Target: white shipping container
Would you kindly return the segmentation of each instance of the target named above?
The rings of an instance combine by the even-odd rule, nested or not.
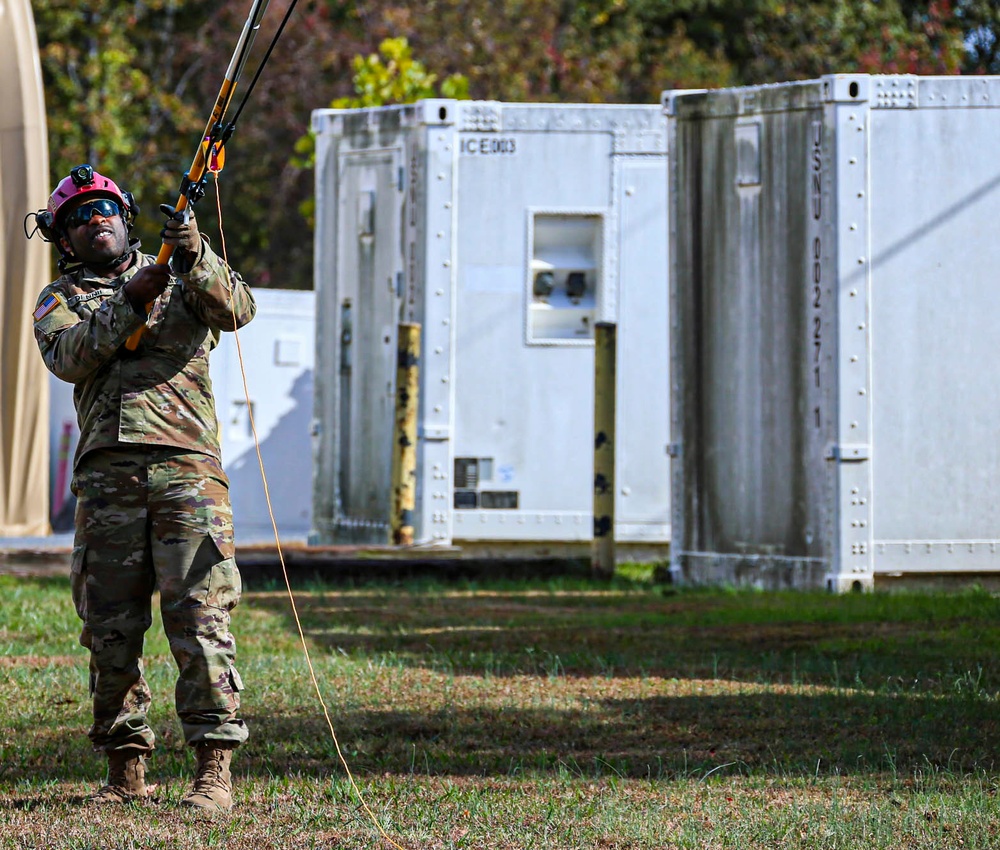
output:
[[[397,323],[418,322],[422,329],[416,532],[417,542],[442,545],[465,541],[580,542],[592,539],[594,323],[607,320],[618,323],[618,373],[616,534],[619,540],[663,543],[669,540],[669,494],[667,365],[666,128],[659,106],[554,105],[428,100],[406,106],[313,112],[317,170],[316,288],[318,301],[316,417],[319,433],[314,496],[314,542],[385,542],[388,538]]]
[[[1000,125],[1000,79],[993,77],[939,77],[839,75],[806,82],[708,92],[664,95],[671,149],[671,318],[673,570],[678,580],[744,582],[770,586],[824,586],[836,590],[871,587],[876,575],[985,572],[1000,569],[1000,449],[994,417],[1000,391],[997,270],[1000,266],[1000,162],[994,154]]]

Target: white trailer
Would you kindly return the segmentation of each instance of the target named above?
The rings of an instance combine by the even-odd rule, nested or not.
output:
[[[619,541],[663,545],[669,540],[668,387],[666,125],[659,106],[560,105],[428,100],[406,106],[313,112],[316,139],[317,443],[313,506],[314,542],[386,542],[389,530],[391,453],[398,322],[418,323],[423,331],[418,422],[416,541],[427,544],[583,543],[593,539],[594,324],[605,320],[618,324],[616,535]]]
[[[315,299],[312,291],[253,289],[259,310],[251,323],[238,332],[252,407],[276,520],[282,540],[306,540],[310,528],[312,460],[311,443],[315,317]],[[222,333],[219,345],[210,355],[210,372],[215,396],[224,465],[230,480],[237,541],[242,544],[274,541],[250,423],[235,334]],[[73,456],[80,436],[72,398],[73,386],[50,375],[50,471],[53,519],[57,531],[71,531],[73,500],[70,490]]]

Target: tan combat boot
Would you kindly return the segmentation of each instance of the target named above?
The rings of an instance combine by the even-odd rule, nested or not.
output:
[[[182,805],[213,810],[229,810],[232,806],[232,784],[230,767],[233,751],[233,747],[226,747],[213,743],[200,743],[195,746],[197,763],[193,787],[181,800]]]
[[[134,749],[114,750],[108,752],[109,766],[107,784],[87,798],[87,803],[100,804],[123,803],[147,799],[148,791],[145,782],[145,770],[144,755],[136,753]]]

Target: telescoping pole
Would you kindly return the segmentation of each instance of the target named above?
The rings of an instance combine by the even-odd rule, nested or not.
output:
[[[231,102],[236,86],[245,64],[269,0],[254,0],[230,62],[210,117],[200,140],[189,171],[185,174],[175,208],[176,212],[184,212],[192,201],[190,187],[199,187],[211,162],[213,171],[221,170],[223,159],[223,149],[226,139],[222,121]],[[143,325],[132,334],[126,342],[127,350],[135,350],[147,326]],[[156,259],[157,264],[168,263],[173,252],[173,246],[162,244]],[[152,308],[151,304],[145,306],[148,313]]]

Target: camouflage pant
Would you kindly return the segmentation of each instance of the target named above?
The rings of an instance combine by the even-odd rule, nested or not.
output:
[[[180,673],[175,688],[176,709],[188,744],[219,740],[237,745],[247,739],[247,728],[239,716],[241,681],[234,664],[235,642],[230,632],[230,612],[240,599],[241,580],[234,558],[233,528],[227,478],[218,461],[206,455],[167,448],[135,448],[91,451],[80,461],[72,487],[78,498],[72,572],[73,598],[84,627],[79,641],[91,651],[90,676],[94,721],[89,736],[96,750],[132,749],[152,751],[155,737],[146,720],[151,694],[143,675],[142,656],[144,635],[151,624],[152,593],[158,588],[164,629]]]

